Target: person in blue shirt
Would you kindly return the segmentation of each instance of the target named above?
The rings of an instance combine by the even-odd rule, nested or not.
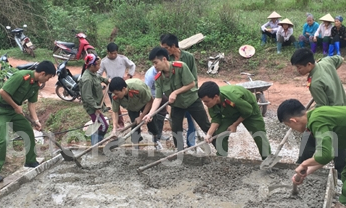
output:
[[[304,47],[306,43],[309,43],[312,51],[314,54],[316,51],[317,43],[313,41],[314,35],[317,30],[319,26],[319,24],[318,23],[314,21],[314,18],[312,14],[308,13],[307,16],[306,22],[303,27],[302,35],[298,36],[300,37],[298,38],[300,47]]]
[[[155,86],[155,77],[157,74],[158,73],[154,66],[152,66],[152,67],[148,69],[145,75],[145,84],[150,88],[152,96],[155,98],[155,91],[156,93]],[[162,135],[163,128],[164,124],[165,117],[167,113],[167,109],[165,108],[164,108],[157,114],[157,120],[158,134],[158,138],[160,138],[160,140],[168,140],[169,138]],[[161,106],[168,101],[168,98],[165,96],[163,96],[161,102],[160,106]]]

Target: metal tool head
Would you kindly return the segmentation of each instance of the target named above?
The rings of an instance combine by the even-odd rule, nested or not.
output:
[[[94,123],[89,126],[88,127],[85,132],[86,137],[87,136],[90,136],[94,134],[94,133],[98,131],[98,130],[101,125],[102,124],[96,121]]]
[[[64,149],[61,149],[60,153],[65,161],[74,161],[74,156],[73,152],[69,149],[62,148]]]
[[[199,146],[202,150],[203,150],[204,154],[209,155],[211,154],[211,148],[209,144],[208,143],[204,143]]]
[[[283,157],[277,156],[275,158],[275,155],[271,154],[263,161],[262,162],[260,166],[261,171],[262,170],[269,169],[276,165],[281,159]]]

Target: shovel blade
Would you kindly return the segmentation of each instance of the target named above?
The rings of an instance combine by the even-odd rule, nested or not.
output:
[[[90,136],[96,132],[97,130],[98,132],[98,130],[101,125],[101,123],[95,122],[86,129],[85,134],[86,136]]]
[[[209,144],[205,143],[199,146],[203,151],[206,155],[210,155],[211,153],[211,149]]]
[[[261,163],[260,168],[261,170],[268,169],[272,167],[276,164],[281,160],[281,157],[280,156],[276,156],[275,158],[275,156],[271,154],[272,155],[270,155]]]
[[[62,149],[62,151],[60,153],[65,161],[73,161],[74,155],[72,151],[68,149]]]

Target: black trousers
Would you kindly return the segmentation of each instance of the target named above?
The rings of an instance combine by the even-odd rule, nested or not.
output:
[[[158,138],[161,138],[162,133],[165,119],[167,112],[167,108],[165,108],[161,110],[157,115],[157,120],[156,118],[157,122],[158,134]],[[161,101],[160,107],[168,101],[168,99],[164,94]]]
[[[148,130],[151,135],[153,135],[154,139],[152,140],[156,142],[158,134],[158,128],[156,124],[157,122],[157,115],[154,115],[152,121],[147,123]],[[141,135],[141,128],[138,128],[131,136],[131,141],[136,144],[143,140],[142,136]],[[145,106],[139,111],[129,111],[128,109],[128,114],[130,118],[131,122],[134,122],[137,117],[139,117],[140,113],[143,111]],[[132,129],[134,128],[136,127],[132,127]]]
[[[276,38],[276,33],[273,34],[267,31],[263,32],[261,29],[262,34],[265,34],[271,38]]]
[[[185,112],[188,111],[192,117],[203,131],[206,132],[208,131],[210,127],[210,123],[208,117],[201,100],[198,98],[196,101],[187,108],[186,109],[174,107],[171,107],[172,130],[175,147],[177,147],[178,151],[183,150],[184,148],[184,143],[182,134],[183,130],[183,120],[185,116]]]
[[[300,164],[307,159],[308,159],[314,156],[313,155],[316,149],[316,140],[314,136],[309,132],[304,132],[302,138],[299,153],[299,157],[297,161],[298,164]],[[337,170],[339,180],[341,177],[341,173],[343,169],[346,164],[345,160],[346,156],[346,150],[344,149],[337,149],[338,153],[334,158],[335,169]]]

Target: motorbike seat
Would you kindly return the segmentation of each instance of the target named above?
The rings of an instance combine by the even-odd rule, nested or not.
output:
[[[31,62],[33,63],[29,63],[17,66],[16,68],[20,70],[26,69],[30,69],[28,68],[33,69],[36,67],[33,67],[37,64],[35,63]]]
[[[65,46],[70,48],[75,47],[75,44],[71,42],[69,42],[57,41],[57,44],[65,45]]]
[[[10,32],[13,33],[18,33],[23,32],[23,29],[21,28],[18,28],[14,29]]]
[[[80,74],[75,74],[77,75],[73,75],[73,80],[77,82],[79,81],[78,78],[79,80]]]

